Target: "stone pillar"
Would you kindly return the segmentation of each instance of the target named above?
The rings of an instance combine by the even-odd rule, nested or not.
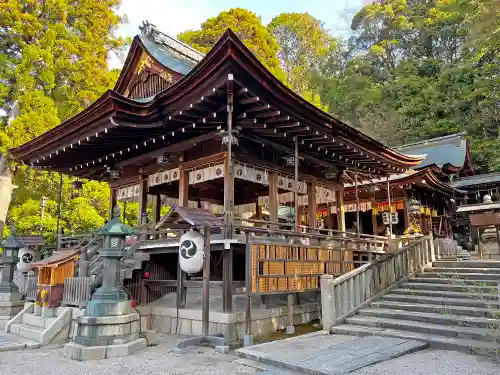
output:
[[[13,226],[11,229],[11,236],[2,242],[0,245],[3,249],[3,253],[0,261],[3,265],[3,269],[1,273],[0,284],[0,328],[4,327],[6,323],[10,320],[22,310],[24,305],[23,296],[18,287],[13,281],[15,266],[18,261],[18,251],[25,246],[21,238],[16,236],[15,229]]]
[[[134,234],[133,230],[120,222],[120,209],[117,204],[113,213],[113,218],[99,230],[99,234],[103,236],[102,247],[99,253],[105,263],[102,286],[93,295],[87,306],[84,315],[78,318],[78,330],[74,341],[65,346],[65,352],[67,357],[78,360],[91,360],[117,357],[127,355],[146,347],[148,341],[140,335],[140,315],[133,309],[132,304],[123,288],[121,276],[121,259],[125,253],[125,242],[126,236]]]
[[[334,276],[332,275],[326,274],[320,276],[321,300],[321,319],[322,329],[328,331],[336,324],[336,314],[334,292],[334,284],[333,286]]]

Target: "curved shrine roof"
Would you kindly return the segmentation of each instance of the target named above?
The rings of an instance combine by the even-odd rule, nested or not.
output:
[[[186,75],[150,99],[133,100],[113,90],[108,91],[87,109],[53,129],[10,151],[14,158],[29,165],[92,179],[104,180],[107,166],[142,155],[174,143],[181,143],[202,134],[218,134],[228,121],[227,102],[229,97],[234,98],[233,128],[240,129],[240,135],[257,143],[271,145],[275,149],[289,149],[295,140],[299,140],[299,153],[323,168],[334,165],[350,169],[357,169],[359,174],[386,175],[401,172],[416,166],[422,161],[422,157],[406,155],[387,147],[314,106],[292,91],[274,77],[243,44],[231,30],[227,30],[208,54]],[[123,87],[123,71],[116,87]],[[130,56],[137,53],[131,50],[127,59],[130,63]]]
[[[422,141],[401,146],[394,149],[404,154],[424,157],[424,160],[414,169],[422,169],[427,167],[431,167],[435,171],[439,173],[446,172],[456,172],[463,169],[471,169],[468,142],[465,136],[465,132],[441,137]]]

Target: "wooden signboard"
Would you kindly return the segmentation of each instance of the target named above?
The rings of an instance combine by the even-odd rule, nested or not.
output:
[[[469,216],[470,222],[473,227],[487,226],[496,225],[500,225],[500,212],[489,212],[485,213],[481,213],[471,214]]]

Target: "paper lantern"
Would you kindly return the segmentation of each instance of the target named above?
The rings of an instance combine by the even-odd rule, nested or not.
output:
[[[201,233],[192,230],[187,232],[180,237],[179,254],[179,263],[182,270],[187,273],[190,274],[198,273],[203,267],[205,255],[204,238]]]
[[[19,250],[19,256],[18,254],[19,261],[17,264],[17,269],[21,272],[27,272],[31,270],[32,269],[31,264],[31,263],[39,260],[39,252],[31,248],[23,248]]]

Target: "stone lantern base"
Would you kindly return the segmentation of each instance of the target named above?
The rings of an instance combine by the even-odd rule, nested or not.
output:
[[[14,292],[10,293],[0,293],[0,329],[4,329],[6,323],[16,316],[20,312],[23,310],[25,301],[24,302],[22,293],[18,292]]]
[[[96,304],[91,303],[95,301],[89,301],[89,305],[86,310],[85,316],[78,318],[78,325],[77,334],[74,341],[65,345],[65,356],[71,359],[83,361],[119,357],[128,355],[143,349],[148,345],[152,345],[155,338],[153,331],[146,331],[144,326],[141,334],[141,319],[139,314],[132,309],[131,301],[127,301],[104,304],[100,303]]]

